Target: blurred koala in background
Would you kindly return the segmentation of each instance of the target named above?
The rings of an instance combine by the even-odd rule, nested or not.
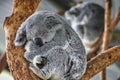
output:
[[[96,43],[99,38],[102,34],[102,33],[104,30],[104,8],[97,4],[89,2],[84,2],[82,3],[77,5],[72,7],[72,8],[65,12],[65,18],[70,22],[71,26],[79,36],[81,39],[86,49],[86,51],[88,51],[92,45]]]

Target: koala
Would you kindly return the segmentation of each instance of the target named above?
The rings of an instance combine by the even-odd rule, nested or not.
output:
[[[54,13],[47,11],[38,11],[40,12],[36,12],[26,19],[25,22],[23,22],[17,32],[14,42],[15,46],[24,46],[24,47],[26,51],[24,54],[24,58],[28,61],[30,62],[29,67],[35,74],[44,80],[79,80],[84,73],[86,69],[86,65],[87,63],[86,58],[86,54],[85,49],[79,37],[72,29],[64,19],[60,16]]]
[[[72,29],[78,34],[81,39],[83,43],[86,48],[90,48],[94,43],[95,45],[95,41],[96,43],[97,41],[102,34],[104,30],[104,8],[100,6],[97,4],[89,2],[84,2],[80,4],[79,4],[75,6],[74,6],[67,11],[65,13],[65,17],[71,24]]]

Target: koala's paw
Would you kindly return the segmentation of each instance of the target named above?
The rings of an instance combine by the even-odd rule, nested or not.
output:
[[[47,69],[37,69],[31,62],[29,65],[29,69],[33,71],[33,73],[40,77],[40,78],[44,80],[48,80],[51,76],[51,74],[50,73],[45,70]]]
[[[44,67],[47,62],[47,58],[43,56],[39,55],[38,55],[36,56],[35,56],[33,60],[33,64],[36,68],[40,69]]]

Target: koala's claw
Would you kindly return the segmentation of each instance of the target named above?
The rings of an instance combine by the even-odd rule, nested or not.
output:
[[[39,55],[37,56],[35,56],[33,60],[33,64],[36,68],[40,69],[44,67],[47,62],[47,58],[43,56]]]
[[[49,72],[48,74],[45,70],[44,72],[44,69],[37,69],[31,62],[29,65],[29,69],[33,71],[36,75],[45,80],[49,79],[51,76]]]

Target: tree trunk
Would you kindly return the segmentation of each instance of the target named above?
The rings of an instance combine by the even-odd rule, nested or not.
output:
[[[21,23],[29,16],[35,11],[40,1],[41,0],[14,0],[14,3],[12,15],[10,17],[6,17],[4,24],[4,28],[6,37],[6,49],[7,61],[10,71],[12,74],[14,78],[14,80],[40,80],[37,76],[32,73],[33,72],[29,70],[27,62],[24,58],[23,55],[24,55],[24,51],[23,47],[15,47],[13,43],[13,42],[15,38],[16,32]]]

